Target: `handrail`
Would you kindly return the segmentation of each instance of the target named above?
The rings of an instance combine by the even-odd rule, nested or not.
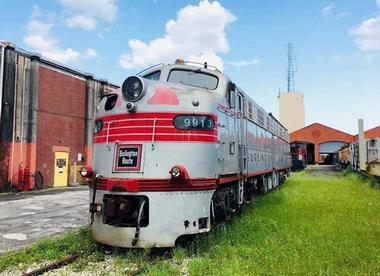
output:
[[[188,61],[184,61],[184,64],[189,64],[189,65],[193,64],[196,65],[202,65],[200,66],[205,67],[205,63],[200,62]],[[215,70],[219,72],[221,72],[216,66],[210,65],[207,63],[206,62],[207,69],[210,67]]]
[[[157,118],[154,118],[153,124],[152,137],[152,150],[156,149],[154,147],[155,132],[156,126],[156,124]]]
[[[138,76],[142,74],[142,73],[147,71],[156,67],[157,67],[165,65],[163,63],[160,63],[153,65],[145,69],[144,69],[136,74],[136,76]]]
[[[106,146],[108,149],[109,152],[110,150],[111,149],[109,145],[109,140],[108,142],[109,138],[109,135],[110,127],[113,122],[113,120],[111,120],[108,124],[106,139]]]

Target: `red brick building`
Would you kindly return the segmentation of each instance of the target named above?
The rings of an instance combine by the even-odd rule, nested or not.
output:
[[[306,145],[307,153],[307,162],[310,164],[318,163],[321,161],[321,157],[327,155],[331,155],[332,160],[337,153],[341,146],[345,144],[349,144],[358,140],[358,135],[352,135],[336,129],[327,126],[319,123],[314,123],[294,132],[290,133],[290,139],[291,143],[296,143]],[[367,139],[373,137],[380,137],[380,126],[379,126],[372,129],[365,131],[365,138]]]
[[[366,140],[367,139],[376,137],[380,137],[380,124],[379,126],[372,128],[366,131],[365,131],[364,135]],[[357,134],[355,135],[354,136],[354,141],[358,141],[359,137],[358,139],[358,134]]]
[[[45,186],[51,186],[55,185],[57,175],[67,173],[61,171],[63,167],[68,170],[66,185],[71,183],[70,175],[74,164],[80,165],[86,162],[90,162],[92,157],[92,134],[95,112],[95,107],[101,97],[118,87],[104,80],[95,78],[93,76],[50,61],[42,58],[38,55],[19,50],[9,43],[0,43],[0,90],[1,110],[0,125],[1,129],[0,140],[0,191],[7,191],[17,184],[19,177],[19,168],[29,168],[31,173],[40,171],[43,177]],[[67,157],[58,158],[56,153],[61,153]],[[57,168],[58,162],[61,167]]]

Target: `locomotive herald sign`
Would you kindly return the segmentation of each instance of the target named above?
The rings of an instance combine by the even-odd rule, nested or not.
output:
[[[129,145],[123,144],[119,144],[116,148],[116,152],[114,166],[114,171],[140,171],[142,145],[140,144],[127,144]]]

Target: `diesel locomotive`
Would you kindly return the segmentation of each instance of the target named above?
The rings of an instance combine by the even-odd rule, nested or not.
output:
[[[288,132],[272,114],[268,113],[223,73],[205,63],[201,65],[178,60],[173,64],[165,65],[159,64],[125,80],[121,88],[103,98],[98,105],[95,124],[92,166],[82,168],[81,175],[90,179],[90,207],[92,234],[95,241],[112,246],[138,248],[161,247],[173,247],[179,238],[210,231],[212,221],[226,219],[251,199],[252,195],[259,192],[265,193],[282,184],[292,167]]]

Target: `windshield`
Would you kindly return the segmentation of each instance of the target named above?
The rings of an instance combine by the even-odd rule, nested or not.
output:
[[[202,72],[200,68],[195,70],[191,70],[175,69],[171,70],[168,78],[168,82],[172,82],[179,83],[186,85],[189,85],[212,90],[216,89],[218,84],[218,79],[216,76],[206,73]]]
[[[158,80],[160,79],[161,71],[155,71],[155,72],[147,74],[148,75],[143,76],[143,78],[151,80]]]

